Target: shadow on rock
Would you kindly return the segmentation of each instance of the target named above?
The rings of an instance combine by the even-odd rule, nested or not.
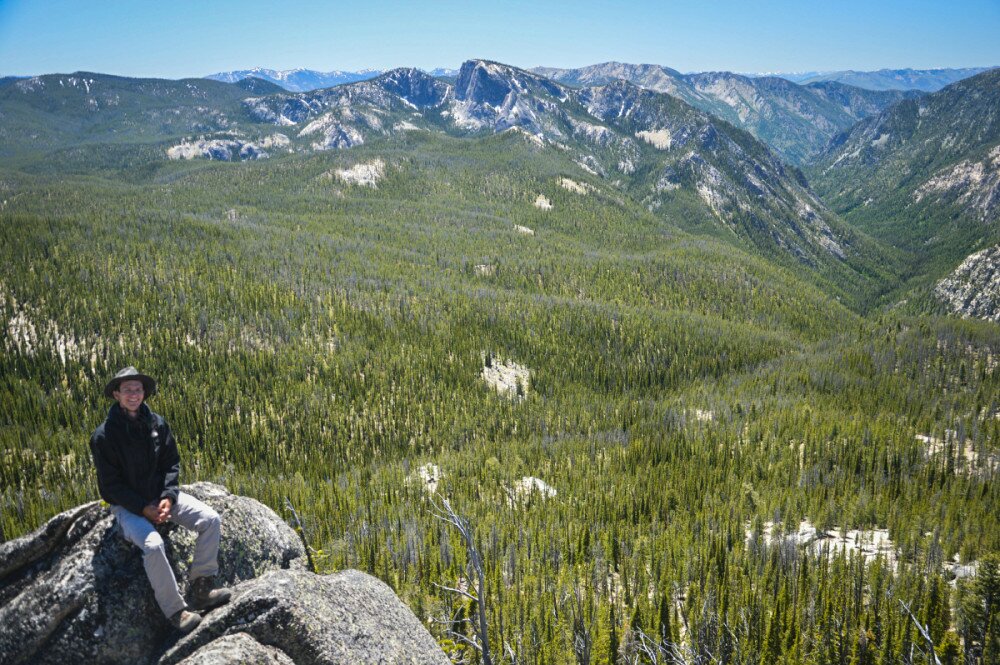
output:
[[[116,664],[177,663],[204,665],[211,663],[346,663],[365,662],[448,663],[447,658],[417,619],[382,582],[353,570],[322,577],[308,572],[302,544],[293,530],[273,511],[253,499],[234,495],[219,485],[200,483],[181,488],[214,508],[222,516],[223,534],[219,557],[219,582],[235,589],[232,603],[209,614],[198,629],[185,637],[173,630],[159,610],[144,571],[140,550],[124,541],[108,509],[95,502],[61,513],[30,535],[0,544],[0,665],[30,663],[66,665],[79,662]],[[182,593],[186,590],[187,572],[193,553],[195,534],[173,526],[162,532]]]

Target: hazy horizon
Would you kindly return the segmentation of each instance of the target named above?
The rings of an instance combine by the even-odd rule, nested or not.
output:
[[[324,74],[343,73],[383,72],[398,68],[414,67],[413,65],[401,64],[394,67],[381,68],[365,67],[351,70],[343,69],[317,69],[305,67],[293,67],[282,69],[260,65],[237,67],[230,69],[188,74],[177,76],[137,75],[111,71],[103,71],[84,69],[22,73],[0,72],[0,78],[26,78],[51,75],[70,75],[82,72],[129,78],[158,78],[172,80],[203,78],[218,74],[241,71],[266,70],[276,72],[313,71]],[[756,71],[736,69],[677,70],[684,74],[706,73],[724,71],[746,76],[791,76],[820,75],[842,72],[916,71],[941,71],[971,69],[992,69],[1000,66],[995,64],[982,64],[950,67],[931,67],[921,68],[901,66],[897,67],[883,67],[865,70],[853,69],[808,69],[773,71]],[[562,67],[544,64],[527,66],[513,65],[521,69],[530,70],[537,67],[556,69],[576,69],[613,62],[634,65],[654,65],[677,69],[666,63],[609,61],[600,61],[574,67]],[[446,70],[458,71],[462,63],[469,60],[494,60],[486,58],[474,58],[470,57],[454,66],[415,67],[423,71]]]
[[[806,7],[787,0],[754,6],[730,0],[706,6],[633,2],[612,12],[594,1],[537,5],[520,0],[503,4],[442,2],[424,6],[392,2],[373,2],[360,7],[305,1],[283,3],[279,9],[262,1],[138,5],[117,1],[85,6],[65,0],[0,2],[0,73],[8,77],[89,71],[136,77],[185,78],[259,67],[277,70],[353,71],[411,66],[423,69],[452,68],[471,58],[489,59],[528,69],[536,66],[574,68],[610,61],[659,64],[684,72],[727,71],[750,73],[781,73],[989,67],[1000,63],[1000,5],[990,0],[965,1],[960,12],[951,4],[924,2],[919,7],[897,0],[873,6],[855,0],[832,7]]]

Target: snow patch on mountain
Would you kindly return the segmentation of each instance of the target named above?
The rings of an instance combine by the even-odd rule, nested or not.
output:
[[[547,483],[539,478],[532,476],[524,476],[517,481],[507,490],[509,501],[511,505],[522,505],[527,502],[534,493],[544,499],[552,498],[557,496],[557,490]]]
[[[90,365],[91,371],[95,371],[98,357],[104,358],[107,351],[106,344],[113,344],[115,340],[106,340],[98,336],[78,336],[71,330],[61,328],[55,320],[49,318],[38,308],[26,302],[19,303],[15,295],[0,281],[0,315],[8,319],[6,323],[6,335],[0,347],[9,353],[35,357],[39,352],[51,354],[58,358],[64,367],[68,362],[82,362]]]
[[[41,78],[37,76],[17,81],[14,85],[19,91],[23,93],[35,92],[40,90],[44,90],[45,86],[45,81]]]
[[[929,435],[919,434],[915,435],[915,439],[927,445],[927,454],[928,458],[944,455],[951,455],[954,464],[953,472],[967,475],[979,475],[985,477],[991,476],[1000,466],[1000,454],[984,450],[981,445],[978,450],[973,440],[967,438],[962,440],[956,430],[946,429],[944,439]]]
[[[418,467],[407,479],[408,484],[420,486],[422,490],[429,495],[433,495],[436,491],[443,477],[443,475],[438,465],[432,463],[428,463]]]

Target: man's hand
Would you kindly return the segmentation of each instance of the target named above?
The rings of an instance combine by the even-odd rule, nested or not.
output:
[[[172,501],[168,498],[162,498],[158,505],[158,520],[154,523],[159,524],[165,522],[169,518],[169,514],[172,507]]]
[[[164,498],[157,504],[150,504],[144,507],[143,514],[153,525],[158,525],[164,522],[169,518],[169,514],[172,507],[172,501],[168,498]]]
[[[155,525],[158,524],[159,513],[159,509],[157,504],[147,504],[143,509],[142,513],[145,518]]]

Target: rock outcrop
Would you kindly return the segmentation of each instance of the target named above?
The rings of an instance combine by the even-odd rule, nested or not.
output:
[[[252,499],[233,495],[218,485],[199,483],[181,489],[212,506],[223,518],[223,537],[220,549],[220,582],[234,588],[232,603],[210,613],[196,630],[185,637],[173,630],[158,609],[137,548],[124,541],[109,510],[96,501],[64,512],[30,535],[0,544],[0,663],[180,663],[201,665],[227,663],[448,663],[447,658],[418,620],[383,582],[354,570],[323,576],[307,572],[303,547],[295,532],[267,507]],[[171,525],[162,533],[183,593],[193,550],[194,534]]]
[[[1000,322],[1000,244],[977,252],[969,256],[948,276],[937,283],[934,290],[935,297],[945,303],[950,311],[963,317],[971,317]]]
[[[242,663],[241,659],[214,661],[198,660],[206,649],[214,651],[216,641],[232,636],[234,632],[247,635],[260,645],[275,647],[294,663],[449,663],[433,639],[412,613],[382,581],[358,571],[349,570],[323,576],[300,570],[278,570],[241,585],[233,601],[207,615],[197,630],[184,637],[161,658],[160,665],[195,662]]]
[[[172,160],[189,160],[199,158],[221,161],[242,161],[268,158],[269,154],[258,144],[234,138],[225,138],[221,139],[206,139],[186,140],[175,146],[170,147],[167,151],[168,158]],[[275,136],[284,136],[277,133]]]
[[[978,217],[982,222],[993,222],[1000,214],[1000,145],[996,145],[981,161],[971,160],[964,160],[953,166],[940,171],[913,192],[913,198],[918,203],[926,198],[955,203],[967,214]]]

